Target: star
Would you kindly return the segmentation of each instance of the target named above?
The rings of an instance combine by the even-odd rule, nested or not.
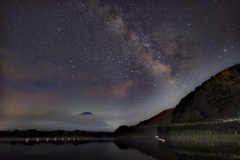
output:
[[[93,112],[97,117],[106,118],[112,127],[112,131],[122,124],[130,125],[149,118],[155,114],[169,108],[173,108],[182,98],[214,74],[222,69],[240,62],[240,43],[239,13],[238,7],[240,2],[234,1],[197,1],[193,3],[170,1],[104,1],[100,0],[88,1],[82,1],[70,0],[63,3],[57,0],[45,2],[11,0],[0,3],[1,21],[0,57],[1,70],[0,74],[1,90],[0,97],[3,102],[1,115],[0,128],[27,128],[32,127],[48,129],[54,128],[54,126],[31,125],[36,121],[41,121],[43,125],[64,121],[62,129],[70,127],[82,129],[74,120],[74,116],[87,111]],[[65,125],[69,119],[71,122],[69,126]],[[14,121],[10,127],[8,120]]]

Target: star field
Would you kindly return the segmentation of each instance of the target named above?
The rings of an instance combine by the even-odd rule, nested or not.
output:
[[[0,129],[28,128],[47,129],[87,129],[76,122],[83,120],[83,116],[75,118],[81,113],[87,111],[95,114],[87,121],[104,121],[113,127],[107,130],[113,130],[122,124],[132,125],[157,114],[165,109],[174,107],[183,97],[211,76],[225,68],[240,62],[240,17],[239,4],[238,0],[210,0],[192,1],[162,0],[158,1],[150,0],[135,1],[131,0],[92,0],[88,1],[78,0],[62,1],[64,0],[42,1],[16,0],[8,1],[0,1],[0,35],[0,57],[1,65],[0,78],[1,86],[0,100],[1,104],[0,113]],[[99,128],[86,128],[92,130],[106,130],[105,127]]]

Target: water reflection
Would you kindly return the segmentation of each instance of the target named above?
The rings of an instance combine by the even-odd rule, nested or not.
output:
[[[240,142],[232,141],[233,142],[221,141],[172,141],[168,139],[164,142],[159,141],[153,138],[146,138],[140,139],[134,138],[132,139],[96,139],[80,140],[70,141],[52,140],[46,141],[42,139],[35,140],[31,139],[27,141],[23,139],[19,140],[20,139],[4,140],[6,141],[0,140],[0,159],[36,159],[59,159],[57,160],[73,158],[85,159],[132,159],[132,158],[141,160],[142,159],[146,160],[161,159],[175,160],[184,159],[188,160],[216,159],[220,160],[225,159],[240,159]]]
[[[126,139],[124,140],[116,140],[115,143],[120,149],[136,149],[143,153],[150,155],[156,158],[157,159],[162,159],[175,160],[184,159],[195,160],[216,159],[220,160],[225,159],[240,159],[240,142],[234,141],[229,142],[227,141],[178,141],[166,140],[166,142],[157,141],[153,139],[144,139],[140,140],[136,139]]]
[[[159,147],[162,148],[167,151],[172,152],[176,154],[178,158],[183,159],[189,159],[194,160],[194,159],[198,160],[207,159],[216,159],[220,160],[225,159],[240,159],[240,151],[239,153],[240,146],[237,144],[240,142],[232,141],[231,142],[225,141],[172,141],[169,146],[165,146],[161,142],[161,145],[159,142]]]
[[[115,140],[115,144],[121,149],[125,150],[130,149],[134,149],[138,150],[142,153],[149,155],[150,155],[156,159],[161,159],[176,160],[178,159],[176,154],[173,152],[164,149],[167,147],[167,148],[170,147],[170,143],[162,142],[157,140],[153,138],[146,138],[144,139],[119,139]]]
[[[37,142],[34,140],[29,139],[29,141],[21,140],[16,140],[0,141],[0,159],[3,160],[16,160],[14,159],[21,160],[28,160],[32,159],[37,160],[47,159],[56,160],[75,159],[100,160],[109,160],[107,159],[116,160],[128,159],[149,160],[154,160],[154,158],[148,155],[143,154],[136,150],[128,150],[124,151],[118,148],[114,143],[114,139],[104,140],[95,140],[87,139],[89,140],[69,141],[55,141],[50,140],[47,142],[43,140],[40,140]]]

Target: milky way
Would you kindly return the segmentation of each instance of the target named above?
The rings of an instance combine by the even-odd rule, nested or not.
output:
[[[1,69],[0,74],[1,88],[0,129],[24,129],[28,128],[45,129],[62,129],[113,130],[122,124],[132,125],[157,114],[165,109],[175,107],[179,100],[211,76],[225,68],[240,62],[240,13],[237,0],[222,0],[180,1],[174,0],[164,1],[144,0],[140,1],[122,0],[109,1],[105,0],[94,0],[90,1],[72,0],[67,1],[59,0],[47,1],[14,0],[10,1],[1,1],[0,14],[0,32],[1,36],[0,43]],[[90,117],[78,116],[85,111],[94,113]],[[93,122],[97,124],[103,121],[110,126],[92,126]]]

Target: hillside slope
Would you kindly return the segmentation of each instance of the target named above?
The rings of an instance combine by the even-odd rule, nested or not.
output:
[[[154,125],[167,124],[171,122],[172,120],[172,116],[171,116],[174,109],[175,108],[170,108],[172,109],[168,109],[163,111],[157,115],[152,117],[149,119],[143,121],[138,124],[137,126],[143,126]]]
[[[172,123],[184,123],[206,121],[213,121],[221,119],[236,118],[240,118],[240,63],[229,68],[224,70],[213,76],[208,80],[198,87],[192,92],[182,99],[173,112],[172,117],[173,118]]]
[[[172,120],[172,113],[174,109],[175,108],[171,108],[163,111],[157,115],[147,120],[145,120],[136,125],[132,126],[127,126],[125,125],[121,126],[114,131],[116,132],[114,132],[116,136],[151,136],[156,135],[158,126],[162,124],[169,124]]]

